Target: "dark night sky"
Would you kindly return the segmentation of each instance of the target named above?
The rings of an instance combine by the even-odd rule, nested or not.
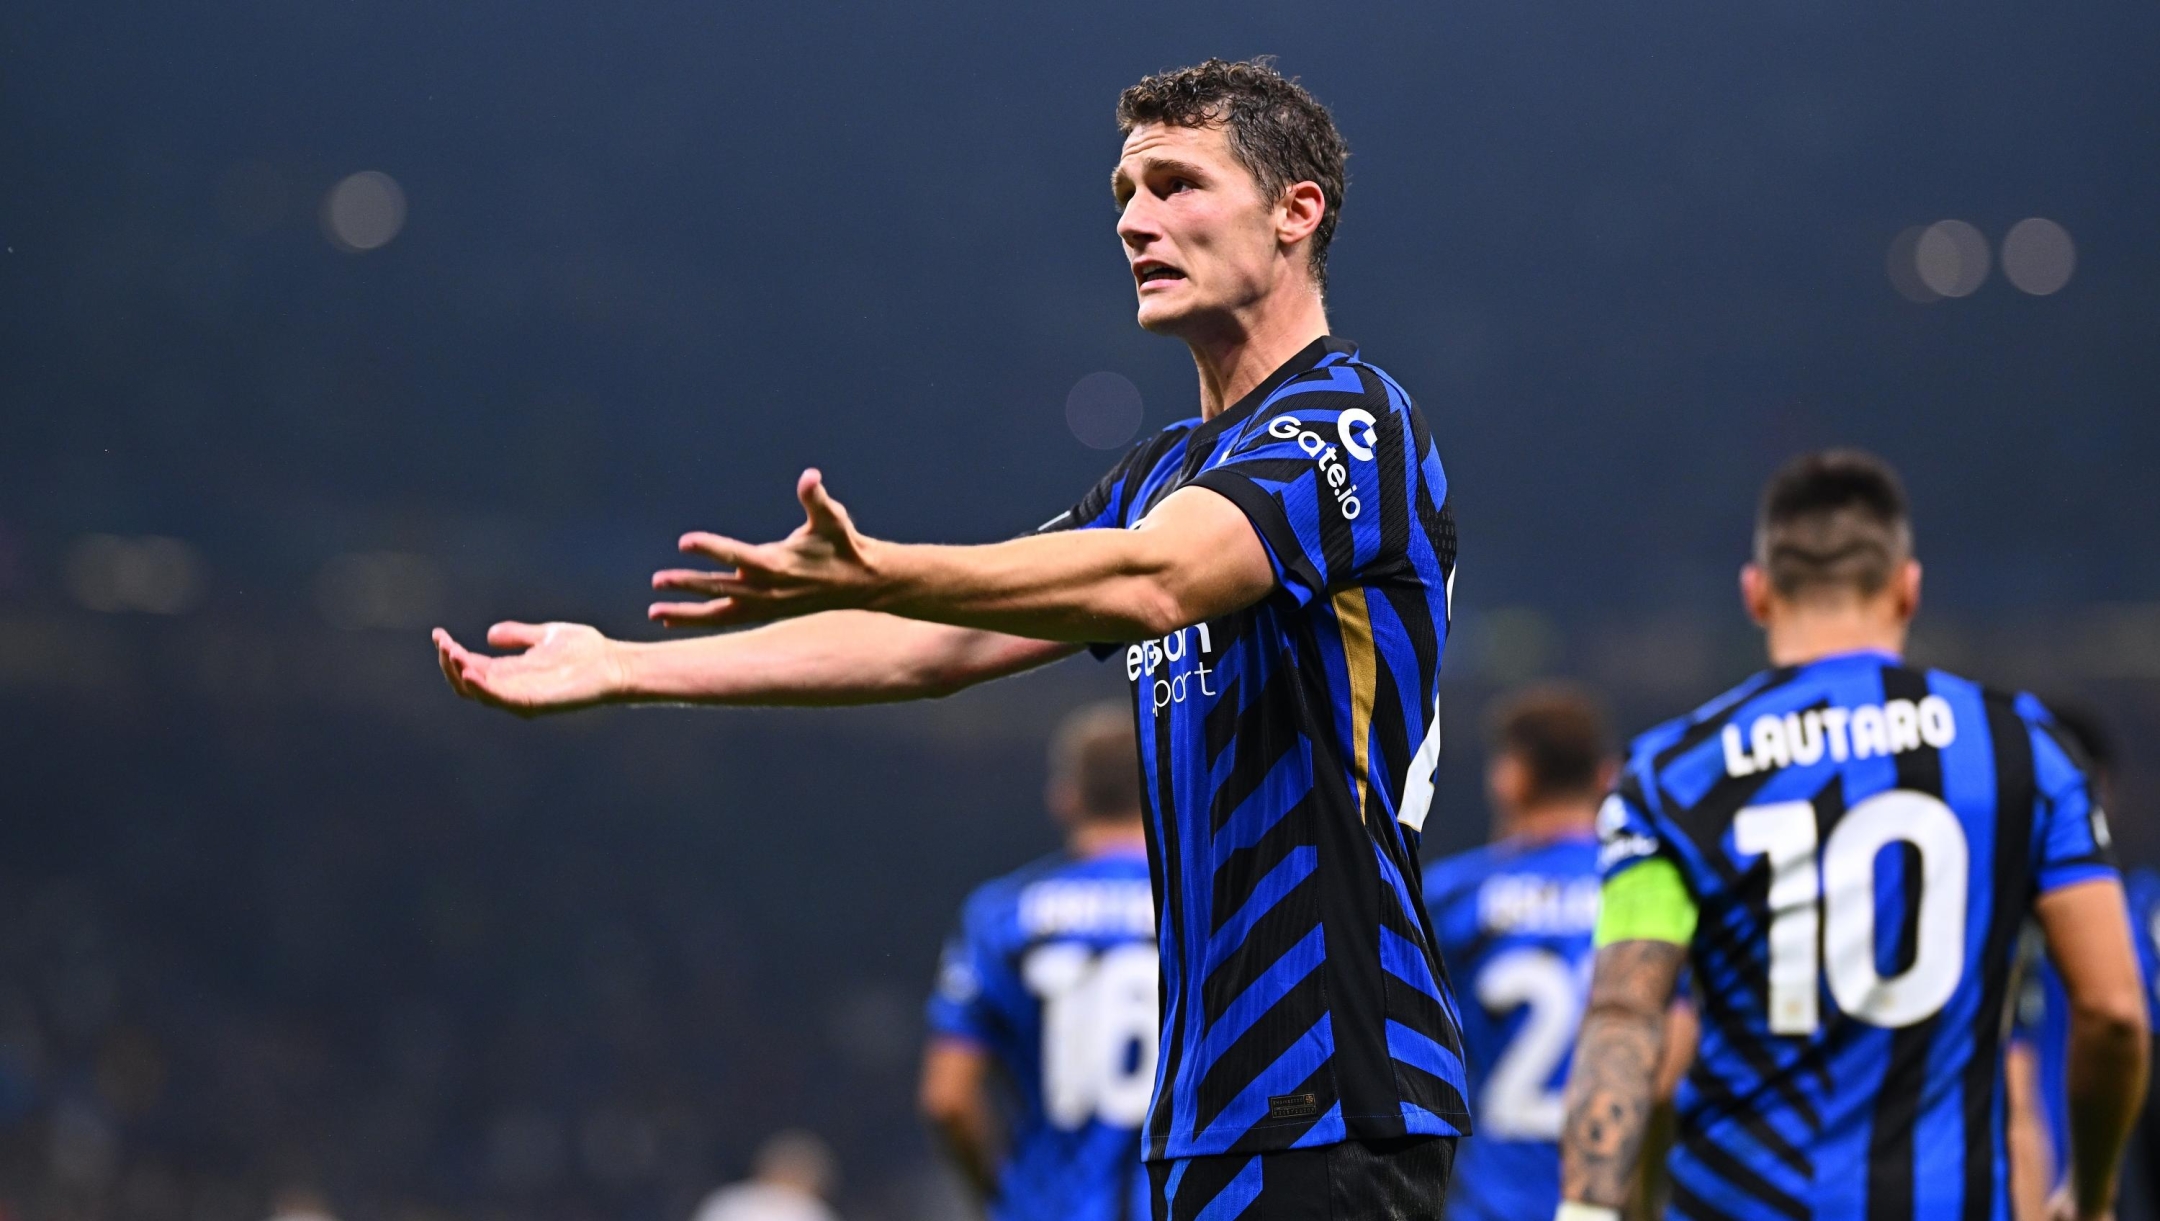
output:
[[[1630,606],[1656,605],[1710,570],[1722,595],[1754,487],[1777,458],[1808,443],[1875,445],[1908,469],[1946,596],[1982,607],[2154,596],[2160,496],[2139,493],[2156,423],[2155,95],[2149,73],[2160,14],[2127,2],[2056,12],[2002,5],[1948,11],[1824,3],[1600,12],[1573,6],[1098,7],[1058,20],[1026,6],[649,5],[632,14],[541,5],[411,5],[39,6],[18,15],[4,86],[10,441],[0,460],[0,514],[43,549],[81,530],[160,531],[193,539],[230,583],[295,589],[334,548],[398,544],[474,569],[504,565],[625,595],[678,529],[698,523],[754,534],[787,526],[793,470],[819,462],[870,530],[903,537],[987,539],[1048,516],[1106,463],[1065,431],[1063,395],[1086,372],[1116,369],[1140,384],[1152,426],[1191,411],[1183,352],[1133,328],[1106,192],[1114,92],[1142,71],[1206,55],[1273,52],[1335,108],[1356,152],[1334,272],[1334,323],[1418,394],[1442,439],[1464,520],[1466,596],[1569,606],[1585,587]],[[2066,292],[2033,299],[1995,275],[1971,298],[1918,307],[1891,291],[1884,252],[1903,227],[1960,216],[1994,240],[2027,214],[2058,219],[2076,238],[2081,263]],[[411,201],[405,230],[381,251],[340,254],[318,232],[316,202],[338,178],[368,168],[395,176]]]

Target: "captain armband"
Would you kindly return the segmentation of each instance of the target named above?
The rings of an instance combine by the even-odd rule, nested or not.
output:
[[[1655,857],[1639,863],[1608,879],[1602,886],[1600,911],[1594,934],[1594,945],[1599,948],[1622,941],[1645,940],[1666,942],[1684,947],[1692,943],[1699,913],[1676,864],[1667,858]]]

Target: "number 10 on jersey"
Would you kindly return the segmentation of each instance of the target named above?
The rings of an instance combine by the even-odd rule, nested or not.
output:
[[[1841,1012],[1871,1025],[1892,1028],[1913,1025],[1937,1013],[1954,994],[1963,970],[1969,855],[1968,839],[1955,813],[1937,797],[1909,790],[1891,790],[1864,800],[1847,811],[1819,849],[1814,805],[1805,801],[1764,804],[1740,809],[1732,826],[1738,852],[1766,857],[1769,868],[1769,1029],[1779,1035],[1808,1035],[1822,1027],[1818,998],[1822,979]],[[1876,942],[1876,863],[1880,851],[1896,842],[1911,846],[1920,858],[1917,876],[1907,873],[1906,887],[1918,886],[1916,950],[1910,965],[1886,979],[1878,969]]]

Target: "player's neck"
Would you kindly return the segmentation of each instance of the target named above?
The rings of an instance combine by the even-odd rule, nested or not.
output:
[[[1864,605],[1796,611],[1779,617],[1766,626],[1766,646],[1772,665],[1779,667],[1799,666],[1837,655],[1873,651],[1901,657],[1906,645],[1909,623],[1874,612]]]
[[[1089,858],[1117,854],[1145,853],[1146,847],[1144,826],[1138,819],[1130,821],[1083,822],[1072,827],[1067,837],[1068,850],[1076,857]]]
[[[1267,377],[1306,347],[1329,332],[1322,296],[1308,283],[1300,283],[1269,294],[1248,307],[1227,314],[1210,326],[1183,337],[1192,353],[1198,374],[1201,417],[1212,419],[1256,389]]]
[[[1567,838],[1581,838],[1593,835],[1597,806],[1593,801],[1559,801],[1514,810],[1501,826],[1501,838],[1525,840],[1542,843]]]

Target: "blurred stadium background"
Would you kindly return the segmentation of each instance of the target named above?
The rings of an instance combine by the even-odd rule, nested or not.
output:
[[[527,726],[457,703],[440,686],[423,629],[517,616],[582,617],[638,634],[648,574],[695,525],[761,537],[790,526],[792,474],[815,461],[872,533],[970,542],[1018,531],[1064,507],[1133,433],[1190,413],[1185,354],[1134,329],[1106,192],[1117,90],[1164,65],[1273,52],[1335,109],[1356,154],[1332,280],[1333,320],[1411,386],[1443,441],[1464,541],[1435,854],[1482,838],[1476,716],[1499,685],[1554,673],[1596,684],[1628,726],[1678,712],[1756,664],[1732,591],[1755,488],[1797,448],[1849,441],[1890,456],[1913,486],[1929,583],[1920,656],[2101,709],[2126,755],[2117,833],[2131,860],[2160,861],[2160,240],[2158,11],[2151,4],[1887,6],[1836,0],[1661,7],[1305,5],[593,5],[379,3],[17,6],[0,49],[0,769],[0,1216],[255,1221],[281,1192],[311,1190],[340,1218],[681,1218],[777,1127],[810,1126],[838,1149],[847,1217],[912,1221],[952,1208],[910,1107],[919,1007],[941,934],[966,887],[1053,844],[1039,808],[1041,739],[1058,713],[1123,681],[1083,662],[928,708],[780,715],[619,713]]]

